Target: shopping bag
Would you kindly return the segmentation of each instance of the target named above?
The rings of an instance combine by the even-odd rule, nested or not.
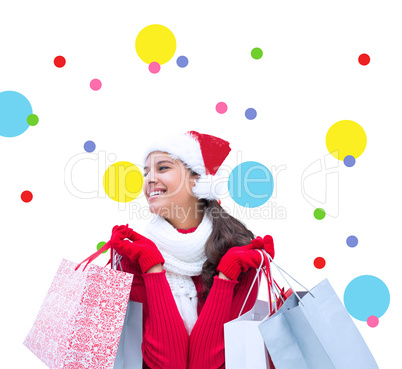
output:
[[[128,303],[118,348],[114,364],[113,369],[142,369],[143,363],[142,349],[141,349],[143,334],[143,309],[142,311],[143,304],[135,301],[130,300]],[[120,257],[113,255],[112,258],[112,269],[115,265],[114,259],[115,261],[116,259],[121,271]]]
[[[276,369],[378,369],[376,362],[363,338],[343,304],[338,297],[327,279],[325,279],[310,290],[294,293],[288,298],[277,312],[259,324],[259,329]],[[271,264],[276,265],[268,255]],[[284,270],[278,267],[279,272]]]
[[[49,367],[53,369],[99,369],[113,368],[126,311],[132,283],[133,275],[115,270],[101,267],[92,264],[85,268],[76,270],[80,264],[63,259],[33,325],[24,342],[27,347]]]
[[[130,300],[127,307],[125,318],[117,352],[114,364],[113,369],[142,369],[143,365],[142,351],[141,349],[143,332],[142,319],[143,312],[142,311],[142,303]]]
[[[258,327],[262,320],[266,318],[270,315],[270,305],[267,301],[257,300],[255,304],[251,310],[241,315],[248,297],[254,285],[256,278],[259,290],[259,281],[258,277],[264,260],[262,256],[262,260],[239,315],[239,317],[224,324],[225,360],[225,369],[266,369],[268,368],[275,369],[270,367],[268,353]]]

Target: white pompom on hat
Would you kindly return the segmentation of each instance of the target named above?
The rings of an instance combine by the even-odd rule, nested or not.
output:
[[[201,134],[195,131],[189,131],[183,134],[170,137],[166,137],[150,145],[146,150],[143,160],[144,166],[149,154],[155,151],[159,151],[169,153],[173,158],[177,158],[184,162],[185,165],[196,173],[200,175],[193,188],[193,193],[200,199],[217,200],[227,191],[227,182],[223,176],[223,172],[220,168],[223,162],[231,150],[228,142],[217,137],[205,134]]]

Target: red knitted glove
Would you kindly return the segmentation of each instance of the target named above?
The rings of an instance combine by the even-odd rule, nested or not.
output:
[[[128,224],[125,226],[115,226],[112,231],[112,235],[110,241],[111,248],[115,249],[117,253],[128,258],[133,264],[137,264],[143,273],[147,272],[152,267],[160,263],[164,265],[165,260],[153,241],[152,241],[129,228]],[[128,237],[128,240],[124,239]]]
[[[237,280],[241,272],[245,272],[250,268],[258,268],[261,263],[261,254],[255,249],[263,249],[269,253],[272,258],[274,258],[274,246],[272,237],[270,235],[266,235],[263,240],[260,236],[250,242],[252,243],[244,246],[237,246],[230,248],[222,258],[217,268],[217,270],[232,280]]]

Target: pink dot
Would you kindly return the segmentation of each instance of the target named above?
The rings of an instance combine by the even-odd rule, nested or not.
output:
[[[367,320],[367,325],[368,323],[369,327],[376,327],[379,323],[379,319],[375,316],[370,316]]]
[[[154,74],[158,73],[160,70],[160,64],[156,62],[151,62],[149,65],[149,71]]]
[[[227,110],[227,104],[223,102],[218,102],[220,103],[217,103],[216,107],[216,111],[220,114],[224,114]]]
[[[91,80],[90,84],[90,88],[95,91],[98,91],[102,86],[102,84],[100,80],[98,79],[95,79]]]

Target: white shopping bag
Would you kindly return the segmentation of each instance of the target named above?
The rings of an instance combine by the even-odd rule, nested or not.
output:
[[[262,256],[261,266],[256,271],[256,275],[251,286],[238,318],[224,324],[225,356],[225,365],[226,369],[265,369],[270,368],[268,352],[265,346],[264,341],[258,328],[258,325],[269,316],[270,312],[269,302],[261,300],[257,300],[255,304],[251,310],[241,315],[243,309],[249,295],[254,285],[256,278],[259,285],[258,276],[262,266],[264,259]]]

